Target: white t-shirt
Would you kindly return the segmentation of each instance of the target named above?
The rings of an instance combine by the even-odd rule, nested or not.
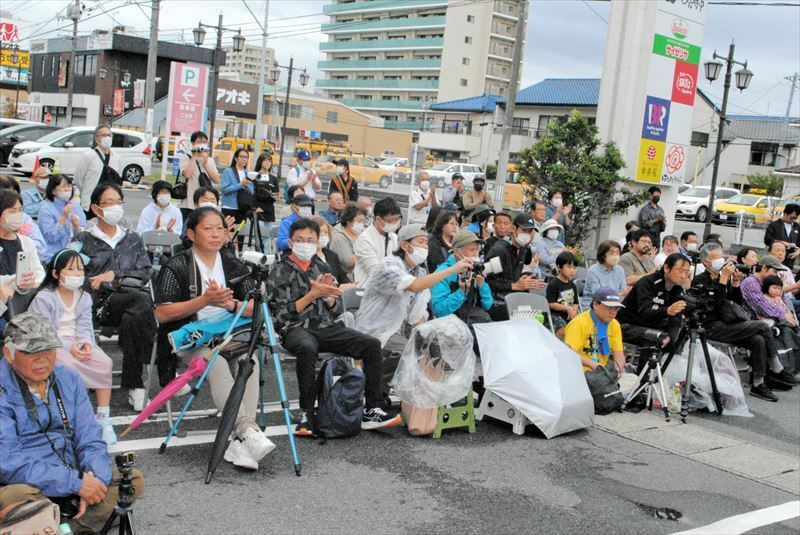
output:
[[[88,231],[94,236],[108,244],[114,250],[116,246],[124,237],[126,232],[118,225],[115,226],[116,230],[114,235],[110,237],[101,230],[97,224],[89,225]]]
[[[72,304],[68,306],[63,300],[60,294],[57,290],[56,292],[64,310],[61,316],[59,324],[57,327],[57,333],[60,338],[75,338],[76,316],[76,306],[80,296],[76,292],[73,296]]]
[[[784,226],[785,232],[787,237],[790,236],[792,228],[792,225],[793,224],[784,222],[783,224]]]
[[[201,282],[201,294],[205,293],[209,287],[208,282],[213,279],[219,287],[227,287],[220,253],[218,252],[216,256],[214,265],[210,268],[205,265],[199,257],[194,257],[200,274]],[[198,321],[219,314],[224,308],[209,305],[198,311],[197,315]]]
[[[290,169],[287,175],[287,183],[290,187],[294,185],[299,185],[299,183],[306,179],[310,171],[301,167],[295,166]],[[317,189],[321,189],[321,183],[317,177],[313,180],[308,182],[304,187],[304,193],[313,200],[316,195],[315,185]]]
[[[421,209],[416,209],[415,205],[425,200],[430,196],[430,191],[424,194],[420,189],[415,189],[410,193],[409,206],[409,223],[418,223],[424,225],[426,222],[431,209],[431,204],[427,204]]]

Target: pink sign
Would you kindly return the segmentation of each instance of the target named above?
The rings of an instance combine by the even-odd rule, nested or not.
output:
[[[168,130],[172,132],[181,132],[188,133],[204,129],[204,116],[206,103],[208,80],[208,67],[200,65],[171,62],[167,120]]]

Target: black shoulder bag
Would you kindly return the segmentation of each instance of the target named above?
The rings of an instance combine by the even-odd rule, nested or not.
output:
[[[123,183],[123,180],[119,173],[109,165],[110,159],[110,153],[104,157],[96,148],[94,151],[103,164],[103,168],[98,181],[98,186],[107,182],[111,182],[116,184],[121,187]]]

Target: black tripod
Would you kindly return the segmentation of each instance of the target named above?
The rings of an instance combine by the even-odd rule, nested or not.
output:
[[[253,247],[253,242],[255,239],[255,250],[261,253],[264,253],[263,241],[260,224],[259,223],[259,216],[255,205],[252,205],[246,217],[250,224],[248,239],[247,243],[248,247]]]
[[[114,510],[106,522],[100,533],[102,535],[108,534],[116,520],[119,520],[118,535],[134,535],[134,527],[132,505],[133,501],[132,498],[135,492],[132,483],[132,472],[134,456],[134,452],[127,452],[122,454],[116,455],[115,460],[117,466],[122,476],[118,489],[118,501]]]

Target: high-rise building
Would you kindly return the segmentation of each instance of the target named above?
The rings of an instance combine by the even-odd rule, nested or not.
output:
[[[222,47],[226,54],[226,60],[224,70],[236,72],[241,76],[256,81],[259,79],[261,56],[261,45],[245,44],[244,48],[239,52],[234,51],[232,46]],[[275,60],[275,51],[271,48],[267,48],[267,60],[265,72],[265,80],[270,81],[270,70],[274,64]]]
[[[320,43],[320,50],[328,57],[317,65],[326,77],[316,81],[316,87],[323,90],[326,96],[365,112],[383,117],[387,127],[420,130],[426,106],[433,102],[464,98],[484,93],[506,96],[509,92],[513,48],[519,9],[519,0],[336,0],[322,9],[330,18],[330,23],[323,24],[321,30],[329,39]]]

